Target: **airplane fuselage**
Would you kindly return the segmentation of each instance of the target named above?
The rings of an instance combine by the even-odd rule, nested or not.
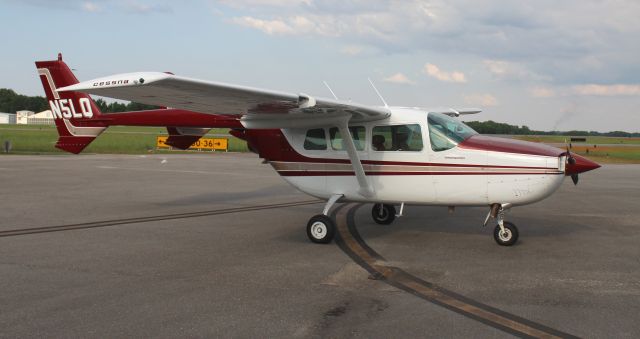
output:
[[[344,194],[344,200],[352,201],[457,206],[484,206],[494,203],[508,202],[514,205],[523,205],[541,200],[553,193],[565,179],[565,156],[563,150],[534,143],[503,138],[474,135],[444,150],[432,144],[439,141],[429,134],[436,133],[435,127],[429,125],[426,112],[413,109],[395,108],[391,117],[383,120],[352,125],[352,134],[358,141],[358,155],[362,163],[373,194],[369,196],[360,194],[354,171],[346,151],[342,149],[339,138],[335,137],[336,131],[330,127],[320,128],[292,129],[254,134],[248,140],[286,181],[307,194],[325,199],[337,194]],[[411,132],[414,146],[399,150],[388,141],[386,149],[375,148],[376,134],[389,136],[393,128]],[[309,147],[309,134],[314,134],[316,145]]]

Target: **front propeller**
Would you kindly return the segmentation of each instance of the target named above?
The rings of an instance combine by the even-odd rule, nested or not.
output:
[[[567,144],[566,158],[565,171],[565,175],[570,176],[575,186],[578,184],[579,178],[578,174],[584,172],[595,169],[600,167],[600,165],[592,161],[581,156],[572,154],[570,150],[570,146],[571,145]]]
[[[566,155],[567,153],[567,162],[570,167],[575,165],[576,164],[576,160],[572,155],[570,151],[570,144],[567,144],[566,148],[567,150]],[[576,184],[577,186],[579,179],[579,177],[577,173],[572,173],[574,174],[570,174],[572,180],[575,186]]]

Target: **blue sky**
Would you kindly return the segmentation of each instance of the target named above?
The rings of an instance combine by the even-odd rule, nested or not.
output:
[[[482,107],[485,111],[471,119],[502,121],[542,129],[571,129],[640,131],[640,19],[640,2],[631,0],[498,1],[418,0],[393,1],[361,0],[227,0],[217,1],[195,0],[170,1],[120,0],[77,1],[73,0],[0,0],[1,42],[0,85],[28,95],[43,95],[33,61],[53,59],[60,50],[81,81],[116,73],[138,71],[170,71],[184,76],[329,97],[322,81],[327,81],[339,97],[377,106],[379,101],[366,80],[371,78],[391,105],[433,107]]]

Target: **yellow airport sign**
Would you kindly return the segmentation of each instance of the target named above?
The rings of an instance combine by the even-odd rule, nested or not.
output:
[[[190,146],[188,150],[222,150],[227,151],[228,147],[228,139],[224,138],[201,138]],[[166,144],[166,140],[168,139],[168,136],[157,136],[156,148],[171,148],[171,146]]]

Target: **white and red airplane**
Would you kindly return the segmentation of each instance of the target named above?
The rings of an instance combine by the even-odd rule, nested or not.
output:
[[[59,53],[58,60],[35,62],[56,122],[59,138],[55,147],[77,154],[111,125],[166,126],[169,136],[167,144],[184,150],[213,128],[230,128],[230,134],[247,141],[249,147],[268,163],[290,184],[305,193],[327,201],[323,213],[312,217],[307,224],[307,236],[314,243],[329,243],[335,234],[335,226],[329,212],[336,202],[373,202],[372,217],[378,224],[388,224],[403,213],[404,205],[476,206],[489,206],[489,212],[484,224],[495,218],[494,238],[498,244],[509,246],[518,240],[518,231],[515,225],[504,220],[504,212],[514,206],[530,204],[546,198],[559,188],[567,175],[577,183],[577,174],[601,167],[596,163],[565,150],[541,144],[480,135],[457,119],[458,115],[478,113],[477,109],[455,110],[433,110],[407,107],[371,106],[331,99],[186,78],[164,72],[142,72],[115,75],[79,83]],[[170,108],[133,112],[102,114],[88,94],[97,95]]]

